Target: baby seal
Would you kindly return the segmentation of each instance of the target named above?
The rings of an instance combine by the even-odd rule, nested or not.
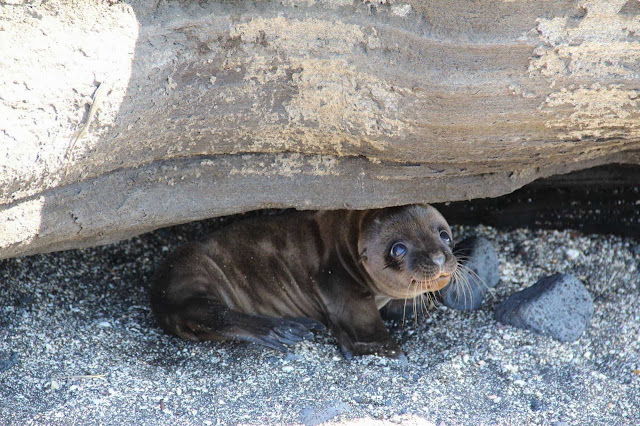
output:
[[[370,354],[396,358],[405,356],[387,331],[378,310],[392,299],[407,299],[442,289],[451,280],[458,263],[452,252],[452,234],[449,226],[440,213],[429,205],[404,206],[362,211],[350,210],[299,212],[278,216],[254,218],[236,223],[211,235],[202,242],[189,244],[177,250],[160,266],[153,279],[151,290],[152,309],[160,325],[168,332],[189,340],[214,340],[239,339],[286,351],[286,346],[312,336],[311,330],[324,329],[323,323],[334,334],[345,357]]]

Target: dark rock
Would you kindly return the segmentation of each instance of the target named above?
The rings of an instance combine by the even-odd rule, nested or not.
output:
[[[272,365],[280,363],[282,360],[282,358],[275,356],[268,356],[265,360],[267,363]]]
[[[563,342],[568,342],[576,340],[580,337],[588,325],[594,309],[591,296],[582,283],[572,275],[564,274],[556,274],[540,279],[536,284],[510,296],[496,308],[495,319],[503,323],[552,337]]]
[[[421,309],[418,307],[423,306],[423,303],[429,306],[429,302],[426,300],[421,300],[424,296],[421,295],[416,298],[414,304],[414,299],[400,299],[392,300],[379,310],[383,319],[391,321],[401,321],[413,318],[416,312],[416,309]]]
[[[0,373],[8,370],[18,363],[18,354],[14,352],[8,353],[3,351],[0,355]]]
[[[640,244],[634,244],[630,249],[631,253],[636,256],[640,256]]]
[[[530,402],[530,407],[531,411],[542,411],[546,408],[546,404],[542,401],[539,399],[535,397],[533,397]]]
[[[316,408],[308,407],[303,408],[300,413],[300,422],[306,425],[314,426],[326,422],[348,410],[349,406],[343,402],[335,401],[335,402],[325,407]]]
[[[478,309],[481,305],[484,297],[489,287],[493,287],[499,282],[499,276],[497,255],[492,243],[484,237],[469,237],[456,245],[454,252],[464,267],[460,270],[462,278],[448,285],[440,292],[443,302],[446,306],[456,310],[467,311]]]
[[[23,293],[22,292],[17,299],[14,304],[15,307],[20,308],[30,307],[33,303],[33,296],[29,294]]]

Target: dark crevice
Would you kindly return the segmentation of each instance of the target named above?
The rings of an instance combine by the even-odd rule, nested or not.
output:
[[[587,233],[602,233],[636,237],[640,237],[640,166],[612,164],[537,180],[512,193],[497,198],[445,203],[435,205],[451,224],[464,224],[468,225],[483,224],[501,228],[527,227],[553,229],[572,229]]]

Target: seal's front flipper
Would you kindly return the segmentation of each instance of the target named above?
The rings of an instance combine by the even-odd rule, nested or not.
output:
[[[382,320],[373,294],[365,291],[353,281],[351,277],[337,268],[329,273],[324,274],[319,277],[325,284],[324,288],[327,293],[325,305],[330,329],[337,339],[341,350],[346,359],[350,359],[354,356],[365,355],[377,355],[395,359],[407,359],[391,336]]]
[[[346,359],[350,359],[354,356],[371,355],[377,355],[406,361],[406,357],[402,351],[396,343],[391,337],[380,319],[380,327],[373,331],[370,324],[359,326],[355,324],[336,324],[332,325],[332,330],[338,341],[340,349]]]
[[[256,315],[246,314],[232,310],[218,302],[207,298],[190,298],[180,305],[164,309],[162,313],[157,314],[160,323],[167,330],[183,338],[191,340],[220,340],[233,339],[246,341],[259,344],[279,351],[288,352],[286,346],[314,337],[310,330],[317,330],[325,327],[316,321],[308,318],[287,319]]]

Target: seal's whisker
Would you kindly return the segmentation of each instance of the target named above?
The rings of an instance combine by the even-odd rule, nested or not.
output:
[[[402,326],[404,327],[406,315],[406,310],[408,298],[405,298],[404,300],[403,313]],[[405,294],[408,295],[410,294],[411,290],[411,286],[413,285],[415,280],[412,279],[409,283],[406,290]]]
[[[494,296],[492,290],[492,288],[488,286],[484,279],[475,271],[464,264],[459,264],[457,269],[459,268],[464,271],[465,271],[471,276],[476,278],[484,288],[485,289],[485,293],[487,293],[493,298]]]
[[[404,327],[405,323],[406,312],[407,300],[405,297],[404,301],[403,310],[402,323],[402,327]]]
[[[470,275],[478,279],[483,286],[487,289],[489,289],[489,287],[481,276],[474,270],[470,268],[464,264],[459,263],[456,269],[461,269],[465,271]]]
[[[464,305],[468,307],[467,302],[472,300],[473,295],[471,290],[471,286],[469,282],[468,277],[457,267],[452,277],[455,279],[455,296],[456,302],[459,302],[461,295],[462,295]],[[469,295],[469,300],[467,300],[467,295]]]

